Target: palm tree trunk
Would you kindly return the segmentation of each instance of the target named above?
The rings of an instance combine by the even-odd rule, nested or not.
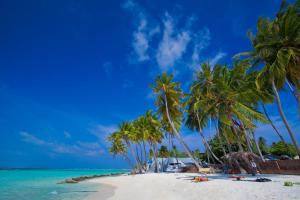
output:
[[[155,161],[155,167],[154,172],[157,173],[158,171],[158,165],[156,152],[154,146],[154,144],[150,144],[150,148],[152,149],[153,153],[154,163]]]
[[[265,115],[267,118],[267,119],[274,130],[280,139],[280,140],[286,144],[286,143],[283,137],[278,130],[270,118],[264,105],[265,104],[261,104]]]
[[[168,147],[169,151],[168,156],[167,165],[169,165],[169,161],[171,156],[171,150],[172,152],[171,145],[171,136],[172,135],[168,134]]]
[[[276,133],[280,139],[284,144],[287,150],[288,152],[289,150],[288,146],[284,138],[280,133],[270,118],[265,107],[263,103],[262,102],[262,107],[265,115],[267,118],[267,119]],[[289,151],[289,155],[291,155],[290,153]]]
[[[207,150],[208,152],[209,150],[209,152],[213,158],[217,160],[217,162],[220,162],[218,163],[223,164],[223,162],[215,155],[206,139],[203,134],[201,129],[199,116],[197,112],[196,114],[198,125],[198,131],[202,139],[202,141]]]
[[[218,162],[221,164],[223,164],[223,163],[214,153],[211,148],[209,144],[206,140],[202,132],[200,130],[199,133],[202,139],[202,141],[204,145],[208,151],[211,156]]]
[[[242,121],[240,121],[240,123],[241,129],[245,136],[246,141],[248,150],[252,153],[253,153],[249,139],[249,138],[244,125]]]
[[[241,143],[241,139],[237,132],[236,131],[234,126],[232,124],[230,127],[232,131],[237,138],[237,141],[240,153],[241,152],[245,151],[244,150]]]
[[[133,169],[134,167],[133,163],[131,161],[128,156],[128,154],[127,156],[124,152],[124,154],[122,154],[124,158],[127,162],[129,166]]]
[[[281,106],[281,101],[276,87],[275,85],[274,78],[272,81],[272,89],[274,93],[276,101],[280,115],[287,129],[293,143],[296,149],[299,156],[300,156],[300,149],[297,141],[294,135],[294,134],[291,129],[289,124],[283,111],[282,104]]]
[[[143,150],[141,143],[138,143],[139,150],[141,163],[143,164],[144,163]]]
[[[141,167],[136,156],[136,152],[135,154],[134,150],[131,145],[128,141],[124,141],[126,142],[126,144],[130,150],[131,153],[133,158],[134,158],[135,161],[138,169],[141,174],[142,171]]]
[[[226,155],[226,149],[225,151],[224,145],[222,141],[220,133],[219,134],[218,123],[217,125],[218,121],[217,120],[213,120],[216,122],[214,124],[217,136],[222,149],[224,156]]]
[[[188,146],[184,141],[181,136],[178,132],[170,117],[169,113],[168,108],[167,98],[165,96],[165,102],[166,112],[169,123],[170,124],[173,131],[174,131],[175,135],[176,136],[178,140],[184,148],[189,157],[191,158],[198,169],[200,171],[201,168],[203,168],[199,165],[198,161],[196,161],[191,152]]]
[[[295,95],[297,100],[298,106],[298,114],[300,118],[300,90],[296,88],[296,90]]]
[[[255,137],[255,135],[253,131],[252,130],[252,135],[257,149],[260,157],[261,158],[264,163],[265,161],[265,160],[260,149],[258,142]]]
[[[232,151],[232,148],[227,135],[224,131],[223,134],[223,135],[225,139],[227,148],[229,153],[233,152]]]
[[[300,92],[298,88],[297,90],[297,86],[299,87],[299,84],[296,83],[296,85],[298,85],[295,87],[296,89],[293,88],[290,82],[286,79],[286,83],[288,86],[291,92],[295,98],[297,102],[298,106],[298,114],[300,118]]]
[[[146,145],[144,139],[142,142],[143,146],[144,156],[145,162],[147,162],[148,157],[147,159]]]
[[[140,153],[141,163],[143,169],[146,170],[146,163],[145,165],[146,161],[146,158],[145,153],[143,147],[141,143],[137,143],[139,144]],[[143,139],[142,142],[143,143],[144,143]]]
[[[135,144],[136,151],[137,159],[140,164],[141,168],[142,166],[141,158],[138,156],[142,154],[138,154],[140,153],[138,148],[138,144]]]
[[[174,150],[174,154],[177,164],[178,162],[178,158],[177,149],[173,148],[175,147],[174,144],[173,139],[171,140],[172,144],[172,150]],[[175,150],[176,150],[176,151],[175,152]]]
[[[154,148],[156,157],[157,159],[159,155],[157,145],[158,144],[154,143]],[[160,167],[159,169],[160,164],[159,160],[157,163],[157,171],[159,174],[160,171]]]
[[[248,150],[252,153],[253,153],[253,149],[252,149],[250,140],[247,132],[244,130],[245,135],[247,143]]]

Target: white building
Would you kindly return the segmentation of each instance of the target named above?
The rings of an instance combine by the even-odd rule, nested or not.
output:
[[[193,160],[190,158],[176,158],[172,157],[170,158],[157,158],[158,168],[160,172],[178,172],[182,171],[182,168],[193,164]],[[155,160],[153,157],[148,163],[148,171],[150,172],[154,172],[155,170]]]

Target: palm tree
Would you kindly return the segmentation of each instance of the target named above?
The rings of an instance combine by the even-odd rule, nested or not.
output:
[[[299,83],[300,77],[300,67],[299,69],[300,61],[300,42],[299,38],[300,32],[300,1],[298,0],[292,5],[288,5],[284,0],[279,12],[278,12],[276,17],[273,21],[263,18],[259,19],[257,25],[257,35],[249,34],[254,49],[253,51],[239,54],[238,56],[248,56],[247,60],[251,61],[255,65],[259,63],[264,66],[257,76],[256,81],[258,88],[262,88],[271,86],[279,112],[284,124],[299,155],[300,155],[300,150],[299,145],[289,124],[284,113],[278,91],[284,87],[286,80],[287,80],[295,87],[298,101],[299,115],[300,113],[300,87]]]
[[[173,81],[173,76],[163,73],[162,75],[157,77],[155,81],[155,85],[153,86],[153,90],[155,94],[157,94],[156,104],[158,108],[158,112],[162,119],[163,124],[168,128],[170,132],[172,132],[183,147],[185,151],[188,155],[193,161],[199,171],[201,167],[194,157],[191,151],[188,146],[183,139],[181,135],[178,131],[181,125],[182,115],[183,115],[182,110],[183,106],[181,100],[183,96],[179,83]]]
[[[254,131],[251,131],[255,144],[257,150],[259,154],[259,155],[263,162],[265,162],[265,160],[262,154],[260,147],[258,143],[258,140],[256,140]]]
[[[206,120],[202,119],[205,117],[203,115],[201,119],[200,120],[199,113],[201,112],[200,109],[202,108],[198,107],[200,103],[198,98],[194,96],[196,94],[193,94],[195,93],[191,94],[189,99],[188,100],[188,114],[186,122],[187,127],[188,127],[192,130],[197,130],[202,140],[202,142],[208,153],[218,162],[222,164],[223,162],[215,155],[205,137],[202,131],[203,127],[206,126],[207,122],[207,118]]]
[[[150,109],[149,111],[146,112],[146,113],[143,117],[145,120],[147,124],[147,130],[145,134],[145,140],[148,141],[149,145],[153,152],[153,156],[155,160],[156,172],[159,170],[157,158],[158,154],[157,144],[159,144],[161,143],[163,138],[163,134],[161,130],[162,126],[160,122]]]
[[[143,164],[144,168],[146,166],[147,156],[146,144],[145,142],[147,139],[148,129],[148,125],[147,121],[144,116],[142,116],[133,121],[133,125],[135,130],[136,136],[136,140],[140,143],[142,143],[142,148],[140,148],[142,154],[143,151],[144,162],[143,160]]]
[[[213,68],[207,63],[202,65],[192,86],[188,113],[192,124],[188,125],[192,128],[193,120],[197,119],[198,114],[199,127],[203,127],[206,126],[207,121],[210,117],[218,121],[219,126],[228,126],[236,139],[240,151],[244,150],[242,143],[246,143],[250,151],[251,148],[249,140],[249,136],[246,131],[247,129],[255,127],[254,121],[259,121],[266,122],[265,117],[257,109],[257,103],[259,99],[259,95],[257,93],[253,74],[246,73],[249,66],[246,62],[238,62],[234,64],[232,70],[225,66],[217,65]]]
[[[136,141],[136,139],[133,124],[129,122],[124,122],[119,126],[119,130],[118,133],[127,146],[131,152],[132,156],[136,162],[137,168],[141,174],[142,171],[142,167],[135,151],[131,144],[132,141]]]
[[[133,165],[127,154],[127,148],[125,144],[123,143],[119,133],[117,132],[115,132],[110,135],[109,134],[108,141],[112,142],[111,143],[111,148],[110,146],[109,151],[115,158],[115,156],[120,155],[124,157],[124,158],[128,163],[130,167],[133,167]]]

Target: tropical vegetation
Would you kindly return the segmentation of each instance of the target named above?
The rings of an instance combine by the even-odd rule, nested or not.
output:
[[[155,171],[159,171],[157,157],[174,157],[187,156],[191,158],[197,168],[201,169],[200,159],[207,158],[222,165],[228,153],[239,151],[256,153],[264,161],[264,154],[272,153],[276,155],[300,155],[300,150],[296,135],[286,117],[280,97],[280,90],[290,90],[298,103],[300,113],[300,0],[298,0],[293,4],[289,4],[284,0],[279,11],[274,19],[260,18],[257,23],[257,29],[255,33],[248,33],[253,49],[249,52],[244,52],[236,55],[231,65],[217,64],[213,66],[208,62],[202,63],[198,70],[194,72],[195,76],[190,86],[189,91],[183,92],[180,83],[175,80],[173,75],[165,73],[157,76],[151,88],[156,98],[154,111],[149,110],[143,115],[132,121],[121,123],[117,131],[109,135],[108,139],[111,143],[110,152],[115,156],[121,156],[133,167],[139,172],[147,171],[147,161],[152,157],[155,163]],[[268,113],[266,105],[276,103],[281,120],[293,144],[287,144],[285,135],[276,127]],[[262,125],[270,125],[269,129],[274,131],[280,141],[268,147],[264,138],[256,138],[256,127]],[[198,150],[191,150],[182,132],[184,126],[199,135],[199,140],[205,149],[203,154]],[[212,126],[215,134],[212,138],[207,138],[205,131],[208,125]],[[178,151],[175,142],[184,152]]]

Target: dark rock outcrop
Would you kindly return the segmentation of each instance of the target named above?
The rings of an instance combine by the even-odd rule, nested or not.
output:
[[[238,174],[242,172],[242,170],[244,170],[249,174],[256,174],[256,173],[255,169],[251,166],[251,160],[258,164],[259,163],[263,160],[260,159],[260,157],[253,153],[249,152],[234,152],[230,153],[225,156],[226,160],[225,164],[228,165],[229,169],[229,173],[236,174]]]
[[[112,173],[110,174],[100,175],[84,176],[76,177],[68,179],[65,180],[58,183],[59,184],[63,184],[67,183],[70,184],[79,183],[79,182],[95,178],[110,176],[115,176],[120,175],[125,173]]]

